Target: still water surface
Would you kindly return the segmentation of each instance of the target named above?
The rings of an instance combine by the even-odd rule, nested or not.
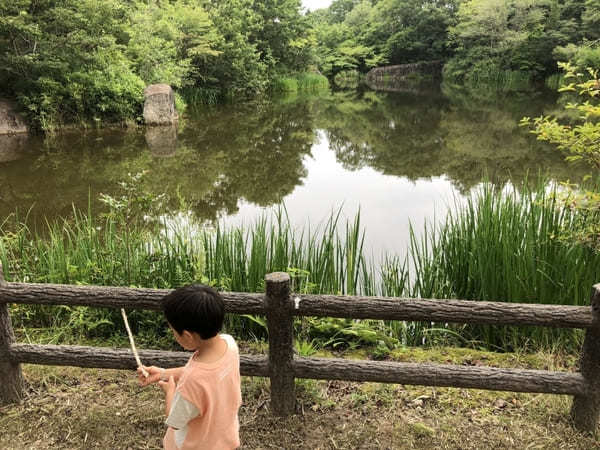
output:
[[[552,180],[577,179],[584,171],[564,163],[561,153],[539,143],[517,124],[521,117],[552,113],[557,101],[551,94],[535,93],[510,98],[474,99],[457,92],[340,92],[313,98],[290,98],[224,106],[193,112],[175,129],[100,130],[69,132],[46,138],[38,137],[0,140],[0,218],[18,209],[23,216],[28,210],[31,223],[43,226],[44,218],[67,217],[74,205],[86,209],[90,198],[94,209],[102,207],[97,200],[99,193],[119,194],[118,182],[127,178],[127,174],[147,170],[145,188],[156,194],[168,193],[172,212],[183,205],[202,221],[222,220],[230,224],[250,223],[273,205],[284,201],[292,223],[300,228],[309,221],[313,227],[342,206],[342,217],[353,218],[360,207],[362,225],[366,229],[366,253],[378,256],[384,251],[403,255],[408,239],[409,222],[419,231],[425,221],[443,219],[449,207],[487,179],[499,186],[521,184],[527,177],[541,172]]]

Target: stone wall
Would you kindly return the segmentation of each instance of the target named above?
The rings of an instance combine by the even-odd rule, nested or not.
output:
[[[410,81],[421,76],[427,76],[433,79],[440,79],[443,65],[442,61],[424,62],[390,66],[379,67],[372,69],[366,74],[366,84],[375,89],[379,87],[389,87],[401,82]]]

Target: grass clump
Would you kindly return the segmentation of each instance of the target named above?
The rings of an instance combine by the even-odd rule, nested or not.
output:
[[[430,242],[432,248],[428,257],[420,253],[416,263],[418,284],[423,284],[421,292],[472,300],[575,305],[589,305],[589,288],[599,279],[600,255],[586,247],[560,239],[575,219],[575,213],[557,199],[556,190],[549,192],[542,186],[535,190],[503,192],[486,185],[475,197],[470,198],[464,206],[455,208],[449,215],[443,227],[437,232],[428,232],[424,238]],[[578,349],[581,336],[580,330],[534,327],[464,326],[458,329],[462,335],[484,343],[487,347],[509,350],[532,347],[541,348],[553,348],[559,345]]]
[[[514,92],[531,90],[532,84],[532,76],[529,72],[514,70],[496,70],[491,66],[488,71],[484,68],[479,68],[470,73],[467,79],[470,86],[477,88],[491,88],[498,92]]]
[[[293,292],[317,294],[368,295],[575,305],[589,305],[588,290],[599,279],[600,255],[591,249],[561,238],[578,214],[567,207],[541,185],[538,189],[498,190],[486,185],[463,204],[456,204],[442,224],[425,228],[420,237],[413,230],[406,260],[388,254],[378,263],[364,257],[365,231],[361,228],[360,213],[344,223],[340,218],[341,211],[334,212],[321,226],[299,230],[292,227],[283,207],[247,226],[206,228],[189,217],[182,221],[166,215],[155,221],[140,220],[152,200],[125,184],[126,196],[107,200],[112,212],[101,218],[75,211],[72,219],[51,223],[43,234],[31,231],[25,223],[6,224],[0,232],[0,258],[11,281],[171,288],[199,281],[225,291],[264,292],[264,274],[283,270],[291,275]],[[478,326],[437,323],[326,318],[303,318],[295,324],[299,339],[308,342],[300,351],[309,353],[324,347],[340,350],[366,347],[374,358],[385,359],[404,346],[434,346],[445,345],[511,351],[517,349],[579,349],[582,335],[580,330],[525,327]],[[12,310],[17,329],[52,327],[62,340],[71,335],[108,338],[122,332],[117,312],[100,309],[19,305]],[[263,316],[231,316],[226,324],[229,331],[244,339],[262,339],[268,334]],[[158,339],[167,332],[162,315],[147,311],[133,311],[130,318],[137,334]]]
[[[293,93],[298,92],[299,87],[297,79],[292,77],[278,77],[273,80],[272,85],[272,89],[274,92],[289,93]]]
[[[315,73],[307,72],[305,73],[301,73],[291,76],[283,76],[275,78],[272,83],[272,91],[276,93],[286,93],[317,92],[329,89],[329,81],[325,76]]]
[[[305,92],[313,91],[329,90],[329,82],[326,76],[316,73],[309,72],[307,73],[302,73],[297,76],[298,82],[298,86],[299,90]]]
[[[564,83],[564,74],[560,73],[556,73],[551,75],[546,78],[544,83],[547,88],[552,90],[553,91],[558,91],[558,90]]]

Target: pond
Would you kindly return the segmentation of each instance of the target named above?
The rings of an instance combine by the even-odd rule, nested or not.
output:
[[[53,136],[0,140],[0,218],[18,210],[21,217],[28,215],[31,223],[43,228],[46,219],[70,216],[73,205],[82,209],[102,207],[97,199],[100,193],[116,194],[127,174],[147,171],[145,187],[155,194],[168,193],[172,210],[188,209],[202,221],[222,220],[229,224],[250,223],[274,205],[283,202],[292,223],[298,226],[316,225],[342,207],[342,216],[352,218],[360,208],[362,225],[366,231],[365,254],[378,256],[384,251],[403,255],[409,236],[409,223],[420,231],[424,222],[443,219],[449,206],[460,200],[485,179],[499,186],[533,183],[540,172],[551,180],[575,180],[586,172],[566,163],[558,151],[542,144],[517,125],[521,117],[552,113],[557,107],[553,93],[535,92],[504,98],[474,98],[458,91],[429,89],[403,92],[345,91],[312,96],[280,98],[190,111],[177,129],[116,129],[67,131]]]

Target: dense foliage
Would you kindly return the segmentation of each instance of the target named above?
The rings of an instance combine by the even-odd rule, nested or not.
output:
[[[446,0],[335,0],[327,10],[321,10],[312,14],[319,40],[318,55],[321,70],[328,75],[351,69],[365,71],[371,67],[383,64],[398,64],[422,61],[442,60],[447,62],[444,75],[448,81],[475,86],[480,84],[502,88],[512,85],[520,89],[532,79],[539,79],[556,71],[556,61],[576,58],[600,62],[600,52],[590,48],[589,44],[600,38],[600,3],[596,0]]]
[[[194,96],[195,101],[215,101],[223,97],[250,96],[265,90],[273,76],[282,72],[294,72],[308,67],[312,57],[310,36],[307,19],[300,12],[300,0],[255,2],[250,0],[219,2],[204,0],[105,1],[83,0],[18,0],[0,3],[0,94],[16,98],[38,128],[50,129],[63,123],[91,120],[101,122],[136,120],[140,117],[143,87],[150,83],[163,82]]]
[[[572,161],[586,161],[595,171],[593,178],[596,178],[600,167],[600,71],[589,67],[584,70],[571,63],[560,64],[564,71],[564,85],[559,89],[563,92],[571,93],[576,95],[574,100],[566,104],[563,117],[542,116],[532,119],[526,117],[521,121],[522,125],[530,127],[539,140],[554,144],[567,155],[566,159]],[[580,185],[568,185],[563,201],[569,208],[578,212],[578,220],[561,234],[572,240],[578,241],[592,248],[596,251],[600,251],[600,228],[599,224],[600,198],[600,190],[597,184],[590,189],[583,189]]]
[[[315,24],[319,41],[318,55],[322,71],[327,74],[335,74],[344,70],[356,69],[363,71],[375,66],[384,64],[399,64],[425,60],[445,59],[448,55],[448,27],[454,23],[456,1],[400,0],[365,1],[345,0],[335,0],[327,10],[321,10],[312,14]]]
[[[235,0],[224,2],[205,0],[102,0],[16,0],[0,3],[0,95],[17,99],[36,127],[47,130],[71,122],[119,122],[140,120],[143,88],[149,83],[163,82],[172,85],[178,92],[180,101],[214,103],[227,98],[248,98],[264,92],[280,80],[317,69],[329,77],[337,76],[345,86],[348,74],[364,73],[374,66],[438,60],[446,62],[444,74],[447,80],[473,87],[481,84],[499,89],[522,89],[533,79],[540,79],[556,72],[556,60],[572,60],[592,68],[600,66],[600,52],[593,43],[600,38],[600,1],[590,0],[334,0],[329,8],[308,12],[303,10],[301,0]]]
[[[455,46],[455,55],[445,68],[446,76],[454,80],[476,83],[481,82],[496,82],[495,77],[506,71],[524,72],[536,78],[555,72],[557,59],[564,59],[564,52],[576,53],[588,40],[597,38],[597,29],[591,25],[600,6],[599,2],[570,0],[553,1],[539,0],[528,1],[480,0],[469,0],[461,3],[458,11],[457,24],[450,29],[450,36]]]

